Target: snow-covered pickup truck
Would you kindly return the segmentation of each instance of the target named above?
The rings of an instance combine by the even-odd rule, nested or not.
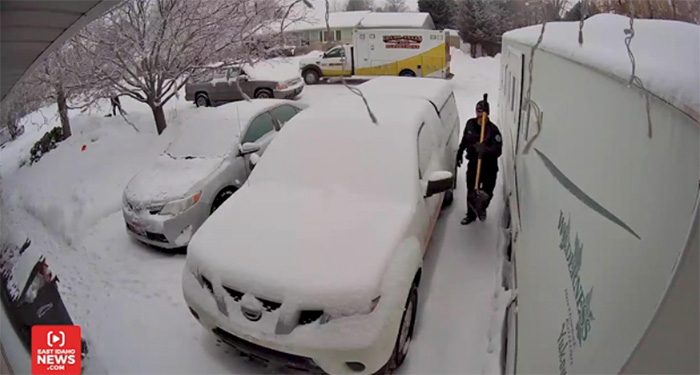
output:
[[[213,72],[208,81],[196,83],[187,83],[185,87],[185,97],[187,101],[193,101],[199,107],[210,106],[217,102],[243,101],[244,97],[238,87],[250,98],[267,98],[292,99],[296,97],[303,91],[304,84],[296,69],[289,69],[288,64],[266,61],[253,65],[243,64],[224,67]]]
[[[247,183],[208,219],[190,241],[183,277],[183,293],[192,314],[205,328],[250,357],[263,360],[279,369],[336,374],[384,374],[399,366],[407,356],[416,319],[422,260],[441,209],[452,200],[460,118],[450,83],[426,78],[379,77],[360,86],[378,122],[374,125],[361,98],[351,93],[334,98],[325,106],[311,107],[292,119],[266,151]]]

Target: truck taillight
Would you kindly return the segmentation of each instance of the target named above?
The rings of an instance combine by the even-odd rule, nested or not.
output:
[[[42,264],[39,272],[46,282],[50,282],[52,277],[51,271],[50,271],[47,263],[45,262],[42,263]]]
[[[37,296],[39,291],[46,285],[51,282],[52,275],[46,262],[41,260],[38,271],[30,282],[29,288],[27,290],[24,296],[24,301],[27,303],[33,303]]]

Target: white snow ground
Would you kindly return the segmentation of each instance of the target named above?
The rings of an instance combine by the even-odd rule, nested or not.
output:
[[[142,104],[123,97],[122,102],[130,120],[139,128],[138,133],[120,118],[105,118],[107,104],[100,113],[86,114],[70,112],[74,135],[34,165],[18,168],[19,160],[27,157],[32,143],[51,127],[38,128],[30,122],[44,123],[40,113],[29,115],[25,135],[0,150],[3,238],[8,230],[30,234],[33,247],[42,248],[54,273],[59,274],[61,294],[72,317],[82,326],[91,348],[87,372],[119,374],[266,373],[264,369],[237,356],[232,349],[204,330],[190,314],[182,298],[181,279],[184,255],[155,250],[130,239],[126,233],[120,208],[122,192],[129,179],[167,147],[173,131],[157,137],[150,111]],[[503,208],[500,177],[487,221],[464,227],[459,222],[466,211],[464,167],[460,171],[455,203],[440,216],[427,253],[419,296],[419,313],[412,349],[399,374],[468,374],[500,372],[495,361],[500,351],[499,342],[488,339],[501,335],[497,323],[502,319],[503,309],[492,319],[494,308],[509,296],[497,293],[500,288],[498,245],[500,214]],[[453,49],[452,69],[462,125],[473,115],[474,106],[485,92],[489,94],[493,119],[496,123],[499,71],[499,58],[472,59]],[[323,101],[348,89],[338,84],[322,84],[305,88],[300,100],[313,105],[323,105]],[[167,104],[169,130],[176,129],[183,112],[198,110],[182,97]],[[46,116],[53,116],[55,107],[42,110]],[[59,122],[52,117],[48,122],[54,127]]]

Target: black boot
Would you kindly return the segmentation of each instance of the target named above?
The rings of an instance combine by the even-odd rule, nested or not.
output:
[[[478,216],[479,220],[483,222],[484,221],[486,220],[487,216],[486,210],[484,209],[483,211],[478,214]]]
[[[476,217],[468,214],[461,222],[462,225],[467,225],[471,223],[476,220]]]

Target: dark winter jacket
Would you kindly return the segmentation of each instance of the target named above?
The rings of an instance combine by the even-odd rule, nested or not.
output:
[[[497,159],[501,156],[502,150],[502,137],[500,132],[496,125],[489,120],[486,125],[486,131],[484,137],[484,143],[486,146],[486,151],[482,157],[482,167],[498,167]],[[467,152],[467,158],[470,162],[477,162],[479,156],[474,147],[475,144],[479,143],[481,134],[481,126],[477,118],[473,118],[467,121],[459,148],[458,153],[458,158],[462,159],[465,149]]]

